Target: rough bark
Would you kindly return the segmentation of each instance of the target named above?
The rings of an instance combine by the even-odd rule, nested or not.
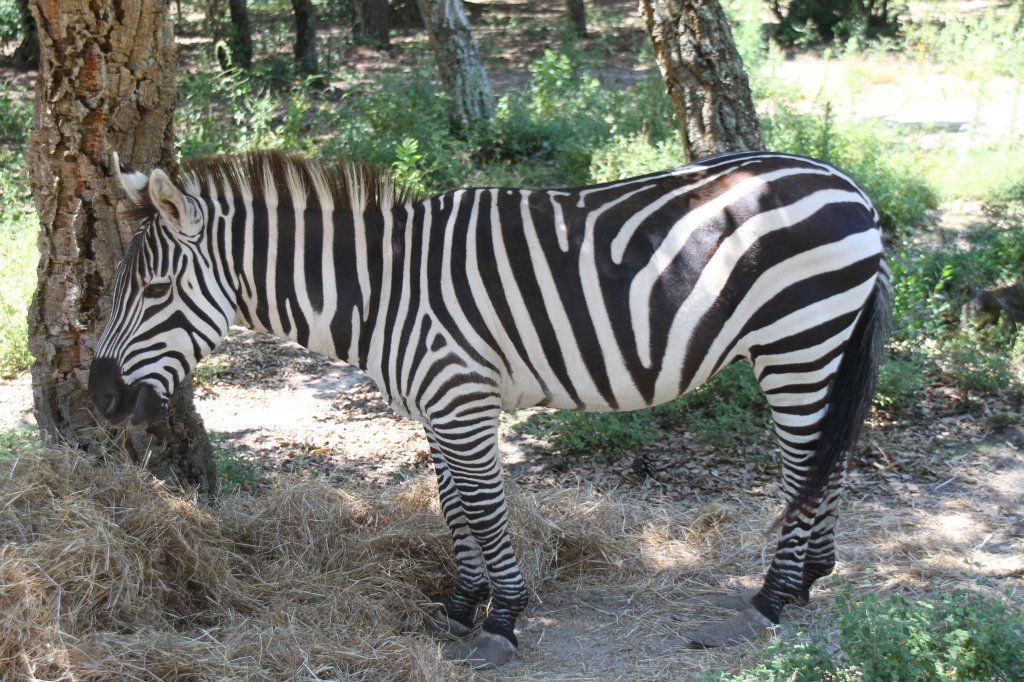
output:
[[[318,63],[316,41],[316,22],[315,11],[311,0],[292,0],[295,19],[296,33],[294,47],[294,56],[298,72],[308,75],[314,75],[318,73]]]
[[[173,399],[168,420],[149,429],[114,430],[97,418],[87,389],[88,369],[110,304],[109,293],[117,263],[135,226],[120,218],[117,210],[122,191],[111,172],[111,151],[118,150],[123,161],[141,170],[173,165],[172,115],[175,98],[176,51],[167,0],[143,0],[121,4],[73,0],[33,0],[32,10],[39,28],[41,58],[36,87],[36,107],[28,154],[30,178],[40,223],[37,287],[29,312],[29,348],[35,358],[32,370],[35,415],[45,442],[70,444],[101,456],[117,443],[165,480],[213,494],[217,482],[209,441],[192,404],[192,387],[188,381]]]
[[[489,121],[494,115],[494,100],[487,77],[482,65],[477,44],[472,34],[460,0],[418,0],[421,14],[433,48],[443,86],[451,101],[451,118],[454,127],[459,130],[471,129]]]
[[[722,152],[763,148],[748,79],[735,46],[727,20],[718,0],[640,0],[640,10],[645,18],[655,55],[674,106],[687,159],[691,161]]]
[[[579,37],[586,37],[587,33],[585,8],[583,0],[566,0],[567,16],[575,34]]]
[[[354,14],[353,33],[356,41],[373,45],[380,48],[389,47],[390,20],[388,0],[354,0]]]

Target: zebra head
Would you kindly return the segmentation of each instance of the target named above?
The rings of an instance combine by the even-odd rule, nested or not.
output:
[[[115,272],[111,313],[99,340],[89,374],[89,391],[96,406],[111,423],[147,424],[164,415],[170,395],[203,357],[223,339],[235,314],[236,296],[232,288],[224,285],[225,278],[208,235],[206,203],[197,196],[181,190],[161,169],[154,170],[150,176],[120,168],[115,154],[114,170],[141,223]]]

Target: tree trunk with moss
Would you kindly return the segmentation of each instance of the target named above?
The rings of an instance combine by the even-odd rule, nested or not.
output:
[[[477,127],[489,121],[495,114],[494,99],[479,54],[477,44],[472,34],[460,0],[418,0],[419,8],[433,48],[443,86],[451,101],[451,117],[453,125],[457,130],[465,130]]]
[[[645,19],[656,58],[675,110],[681,138],[687,158],[691,161],[722,152],[763,148],[749,84],[726,17],[718,0],[640,0],[640,10]]]
[[[188,380],[172,399],[167,420],[146,429],[113,429],[98,416],[87,389],[89,366],[111,302],[109,294],[117,264],[136,226],[118,218],[123,193],[112,172],[111,152],[118,151],[123,162],[146,172],[156,166],[168,168],[174,164],[172,116],[175,99],[176,50],[167,0],[143,0],[118,6],[86,0],[33,0],[32,9],[39,30],[40,64],[35,96],[35,114],[28,152],[30,178],[40,223],[37,287],[29,312],[29,347],[35,359],[32,370],[35,415],[45,443],[72,445],[101,457],[119,445],[164,481],[214,494],[217,480],[209,440],[192,403],[192,385]]]

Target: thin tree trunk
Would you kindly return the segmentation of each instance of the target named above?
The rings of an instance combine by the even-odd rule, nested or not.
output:
[[[292,0],[295,18],[296,35],[294,46],[294,57],[298,71],[306,75],[313,75],[318,73],[318,64],[316,44],[316,22],[315,11],[311,0]]]
[[[368,43],[380,48],[385,48],[389,46],[390,23],[389,18],[389,5],[388,0],[354,0],[354,20],[353,33],[357,42]]]
[[[235,66],[248,70],[251,68],[253,55],[252,35],[247,6],[247,0],[229,0],[230,26],[228,30],[233,62]]]
[[[674,105],[683,145],[688,160],[695,160],[720,152],[763,148],[748,79],[735,46],[727,20],[718,0],[640,0],[640,10],[645,18],[657,61]]]
[[[575,34],[579,37],[586,37],[587,33],[585,8],[583,0],[566,0],[568,18]]]
[[[418,0],[421,14],[433,48],[443,86],[452,103],[451,119],[454,127],[459,130],[475,128],[489,121],[494,115],[494,100],[487,77],[482,65],[477,44],[472,34],[460,0]]]
[[[29,315],[29,347],[35,359],[32,369],[35,415],[45,442],[70,444],[101,457],[110,443],[117,441],[161,479],[212,494],[217,484],[209,441],[193,406],[191,382],[187,382],[171,401],[168,420],[149,429],[113,430],[96,416],[87,388],[88,369],[109,307],[109,290],[114,278],[115,266],[136,226],[121,220],[116,210],[123,192],[113,177],[110,152],[117,150],[124,162],[142,170],[173,165],[172,113],[176,95],[175,78],[176,52],[167,0],[140,0],[119,6],[85,0],[34,1],[31,7],[39,28],[41,59],[36,88],[36,107],[28,154],[31,184],[40,221],[38,280]]]

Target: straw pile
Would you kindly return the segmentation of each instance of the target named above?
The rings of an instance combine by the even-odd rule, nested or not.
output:
[[[423,634],[423,616],[450,587],[453,568],[449,538],[439,513],[433,479],[422,478],[383,495],[379,490],[344,492],[320,482],[288,478],[262,497],[228,497],[214,509],[171,493],[136,466],[94,464],[72,450],[48,449],[18,455],[4,462],[0,478],[0,679],[133,680],[188,679],[306,680],[335,678],[431,680],[462,679],[466,669],[440,659],[437,642]],[[662,561],[680,546],[678,521],[582,490],[528,493],[512,485],[510,492],[511,527],[527,581],[534,590],[550,581],[595,576],[650,578],[658,563],[645,548],[657,541]],[[695,561],[684,547],[676,559]]]

